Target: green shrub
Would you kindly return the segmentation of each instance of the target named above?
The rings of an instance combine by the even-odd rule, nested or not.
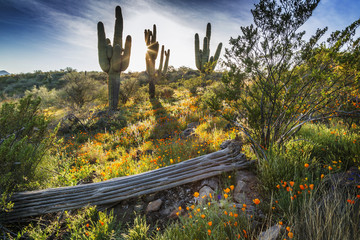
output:
[[[241,35],[230,40],[231,49],[227,49],[225,56],[229,71],[223,75],[222,83],[225,89],[218,96],[221,103],[225,101],[224,106],[231,108],[236,112],[227,118],[234,123],[245,133],[252,142],[255,150],[264,155],[262,148],[268,148],[274,144],[280,144],[291,139],[303,124],[311,121],[330,117],[338,114],[337,109],[328,107],[338,100],[340,94],[356,81],[358,68],[360,43],[356,41],[352,42],[355,31],[360,24],[360,19],[343,30],[333,33],[328,40],[328,44],[318,44],[319,39],[325,34],[327,28],[319,29],[307,42],[302,39],[305,33],[298,30],[310,17],[320,1],[302,1],[295,5],[292,1],[279,1],[261,0],[252,11],[255,24],[241,28]]]
[[[40,220],[36,225],[32,224],[32,223],[23,229],[17,238],[22,240],[24,236],[28,239],[40,240],[53,239],[67,239],[71,240],[80,239],[88,239],[97,240],[114,239],[118,234],[117,230],[120,226],[116,224],[112,211],[107,214],[103,212],[99,212],[95,207],[86,207],[86,208],[75,211],[75,214],[70,214],[69,212],[65,211],[62,217],[63,220],[60,222],[61,219],[49,222],[44,226]],[[62,226],[63,221],[66,226],[65,232]]]
[[[41,108],[46,108],[56,106],[60,105],[59,104],[59,93],[57,90],[53,89],[50,90],[45,87],[46,86],[41,86],[38,88],[34,85],[32,89],[30,90],[26,90],[25,92],[25,96],[34,95],[32,96],[40,97],[41,99],[41,105],[40,103]]]
[[[71,72],[66,74],[62,79],[68,83],[63,87],[64,94],[63,99],[65,104],[74,109],[81,109],[85,105],[95,100],[98,96],[98,89],[101,88],[101,84],[93,79],[88,77],[85,73]]]
[[[32,180],[36,168],[49,145],[51,138],[45,138],[48,123],[43,116],[39,112],[40,98],[35,98],[30,95],[20,100],[18,103],[6,103],[1,106],[0,113],[0,144],[0,193],[4,195],[9,194],[15,190],[22,190],[26,189],[26,185]]]
[[[168,99],[172,98],[174,94],[174,90],[172,88],[168,87],[162,87],[158,86],[157,96],[158,94],[160,98],[164,99]]]
[[[137,216],[134,221],[134,223],[132,227],[129,227],[128,232],[127,234],[123,234],[124,239],[129,240],[147,240],[152,238],[148,237],[149,234],[150,236],[149,230],[150,226],[146,223],[146,218],[144,217]]]
[[[125,104],[131,97],[135,96],[139,88],[138,80],[135,78],[129,78],[131,79],[126,79],[122,81],[120,86],[120,90],[119,95],[120,93],[120,99],[123,104]]]

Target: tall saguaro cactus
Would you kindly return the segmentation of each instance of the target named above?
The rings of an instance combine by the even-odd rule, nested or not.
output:
[[[214,56],[209,57],[210,55],[210,45],[211,29],[211,25],[209,22],[207,25],[206,33],[206,37],[204,37],[203,45],[203,49],[201,50],[199,46],[199,36],[197,32],[195,35],[195,60],[197,69],[202,72],[205,73],[206,68],[205,65],[210,62],[212,64],[211,69],[211,71],[213,71],[219,58],[222,46],[222,43],[219,43]]]
[[[99,63],[102,70],[108,74],[108,88],[109,108],[113,110],[117,108],[119,98],[120,82],[120,74],[127,69],[129,63],[131,51],[131,35],[126,36],[125,47],[123,47],[122,38],[123,30],[123,19],[121,9],[118,5],[115,10],[115,17],[116,15],[114,35],[113,44],[112,46],[110,39],[105,37],[105,32],[103,23],[99,22],[97,26],[98,36],[98,49]]]
[[[147,50],[145,59],[146,61],[146,71],[149,77],[149,92],[150,98],[155,98],[155,82],[156,78],[166,74],[167,71],[170,54],[170,50],[164,51],[164,45],[162,45],[160,60],[159,67],[157,71],[155,69],[155,62],[158,55],[159,48],[159,44],[156,40],[156,26],[154,23],[153,27],[153,31],[149,30],[150,29],[145,30],[144,35],[145,33],[145,42],[148,49]],[[165,63],[163,66],[164,57],[164,53],[165,55]]]

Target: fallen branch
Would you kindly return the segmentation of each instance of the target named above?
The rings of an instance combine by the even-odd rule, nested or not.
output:
[[[17,221],[23,218],[35,216],[67,210],[82,208],[88,205],[103,205],[112,204],[127,199],[153,193],[218,175],[222,173],[238,169],[248,168],[252,162],[246,160],[245,156],[237,151],[230,145],[228,148],[212,153],[198,157],[166,167],[136,175],[116,178],[101,182],[69,187],[53,188],[36,191],[14,193],[11,200],[14,204],[13,211],[1,217],[0,221],[11,222]]]

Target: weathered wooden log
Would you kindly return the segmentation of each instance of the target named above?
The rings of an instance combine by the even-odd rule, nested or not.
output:
[[[104,205],[113,204],[123,200],[172,188],[181,185],[193,182],[218,175],[224,172],[246,168],[253,162],[247,161],[244,155],[238,152],[238,148],[231,147],[225,149],[162,168],[136,175],[116,178],[101,182],[67,187],[53,188],[37,191],[19,192],[14,194],[11,199],[14,204],[13,211],[5,215],[1,216],[0,220],[7,222],[14,222],[26,217],[29,217],[66,210],[76,209],[90,205]]]

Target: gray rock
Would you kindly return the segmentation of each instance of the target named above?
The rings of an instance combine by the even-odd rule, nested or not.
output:
[[[234,191],[234,200],[239,203],[244,203],[248,205],[252,205],[253,204],[252,200],[259,197],[257,192],[257,188],[259,184],[259,181],[254,173],[250,171],[244,170],[238,170],[236,174],[236,185]]]
[[[202,203],[206,202],[206,200],[210,199],[210,198],[209,194],[211,193],[214,198],[214,190],[208,186],[206,186],[202,187],[199,191],[199,199],[200,203]],[[202,197],[205,196],[207,197]]]
[[[192,129],[197,127],[199,124],[198,122],[192,122],[188,124],[187,127],[188,129]]]
[[[234,197],[233,195],[235,201],[238,203],[248,203],[249,201],[245,193],[234,193]]]
[[[174,209],[169,215],[168,218],[171,219],[177,219],[181,213],[178,209]],[[177,214],[178,213],[180,214]]]
[[[161,199],[157,199],[157,200],[150,202],[149,203],[146,209],[146,213],[151,212],[158,211],[160,208],[162,204],[162,200]]]
[[[203,186],[207,186],[213,189],[213,190],[217,190],[219,186],[219,183],[217,179],[215,178],[208,178],[210,179],[206,179],[201,182],[201,189]]]
[[[259,234],[258,240],[276,240],[278,237],[280,233],[281,226],[279,225],[275,225],[269,228],[265,231]]]
[[[245,193],[246,191],[246,183],[244,181],[240,180],[238,180],[236,184],[236,186],[234,190],[234,200],[238,203],[245,203],[249,202]]]
[[[245,191],[246,183],[242,180],[238,180],[236,184],[236,186],[234,190],[234,193],[238,193],[243,192]]]
[[[180,135],[180,136],[182,139],[187,138],[193,134],[194,130],[195,129],[193,129],[187,128],[189,129],[185,129]]]

